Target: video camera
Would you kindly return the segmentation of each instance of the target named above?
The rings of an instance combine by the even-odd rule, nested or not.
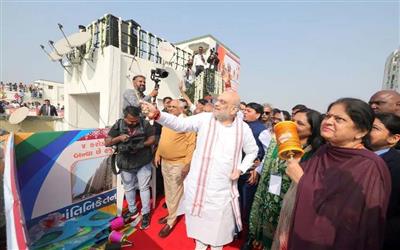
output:
[[[155,83],[155,87],[154,87],[157,91],[159,88],[159,84],[158,84],[161,78],[165,78],[168,77],[169,73],[165,69],[157,68],[151,70],[151,77],[150,77]]]
[[[145,135],[144,137],[144,135],[140,136],[129,137],[128,141],[118,143],[117,146],[118,152],[123,153],[134,153],[143,148],[144,148]]]
[[[215,48],[212,48],[210,51],[210,57],[213,56],[215,57],[219,54],[217,53]]]
[[[207,60],[207,61],[209,64],[209,69],[213,68],[216,69],[219,63],[218,54],[219,53],[217,53],[215,48],[213,48],[210,50],[210,54]]]
[[[165,69],[157,68],[156,69],[152,69],[151,72],[151,78],[153,81],[153,78],[164,78],[168,77],[169,73]]]
[[[121,142],[117,144],[116,143],[117,151],[120,153],[134,153],[139,150],[143,148],[144,148],[144,142],[146,138],[145,135],[143,121],[141,117],[140,120],[139,126],[136,131],[138,131],[132,136],[130,136],[126,142]],[[125,124],[122,118],[119,121],[119,133],[122,134],[129,134],[128,129]]]

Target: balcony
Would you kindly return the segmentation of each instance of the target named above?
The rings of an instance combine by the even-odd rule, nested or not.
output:
[[[195,102],[198,100],[208,96],[216,97],[224,91],[224,84],[222,78],[221,73],[217,71],[207,69],[201,73],[196,77],[195,81],[186,91],[187,95]]]

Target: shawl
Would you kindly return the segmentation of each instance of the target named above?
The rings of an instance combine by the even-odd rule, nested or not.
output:
[[[327,144],[320,147],[311,159],[301,164],[304,170],[304,174],[298,184],[292,224],[289,234],[288,249],[377,249],[382,247],[385,225],[386,210],[388,205],[391,188],[390,175],[384,161],[372,152],[365,149],[353,149],[336,147]]]

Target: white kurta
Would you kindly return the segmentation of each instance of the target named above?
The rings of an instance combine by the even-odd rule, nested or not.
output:
[[[232,206],[233,200],[231,193],[232,183],[237,190],[237,182],[233,183],[230,178],[234,164],[233,160],[235,151],[236,141],[236,126],[225,126],[219,122],[216,122],[215,141],[210,157],[210,162],[207,174],[206,185],[203,208],[200,216],[194,216],[191,214],[192,208],[195,198],[200,171],[204,147],[207,137],[208,127],[210,123],[210,119],[214,119],[211,113],[203,113],[193,116],[185,118],[179,118],[166,113],[162,113],[158,121],[162,125],[180,132],[193,131],[198,133],[197,136],[196,146],[191,163],[190,171],[184,182],[184,197],[182,201],[182,205],[185,213],[187,233],[189,237],[199,240],[206,244],[214,246],[221,246],[230,243],[233,239],[236,224]],[[253,161],[257,157],[258,147],[256,143],[251,130],[247,124],[243,122],[243,146],[240,151],[238,168],[244,173],[253,165]],[[242,150],[246,155],[242,161]]]

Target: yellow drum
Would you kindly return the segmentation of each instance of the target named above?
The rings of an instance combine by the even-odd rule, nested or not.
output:
[[[297,131],[296,124],[291,121],[283,121],[278,123],[274,126],[274,130],[278,146],[278,155],[281,159],[286,160],[292,158],[300,158],[304,154]]]

